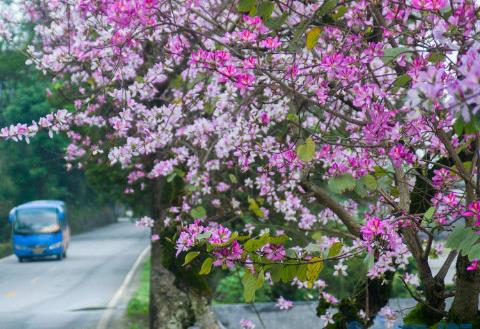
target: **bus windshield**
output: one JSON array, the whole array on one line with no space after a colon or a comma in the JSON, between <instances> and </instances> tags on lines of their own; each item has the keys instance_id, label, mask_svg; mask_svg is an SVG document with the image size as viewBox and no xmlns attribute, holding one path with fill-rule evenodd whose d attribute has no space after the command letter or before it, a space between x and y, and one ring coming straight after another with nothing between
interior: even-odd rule
<instances>
[{"instance_id":1,"label":"bus windshield","mask_svg":"<svg viewBox=\"0 0 480 329\"><path fill-rule=\"evenodd\" d=\"M23 234L53 233L59 231L60 229L59 221L58 221L56 209L50 208L38 208L34 209L22 209L17 211L16 218L13 227L14 233Z\"/></svg>"}]
</instances>

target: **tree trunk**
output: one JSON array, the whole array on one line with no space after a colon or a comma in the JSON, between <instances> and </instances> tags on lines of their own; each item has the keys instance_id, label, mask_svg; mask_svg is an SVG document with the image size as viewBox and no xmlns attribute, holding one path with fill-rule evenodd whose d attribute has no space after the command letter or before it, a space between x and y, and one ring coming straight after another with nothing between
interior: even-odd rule
<instances>
[{"instance_id":1,"label":"tree trunk","mask_svg":"<svg viewBox=\"0 0 480 329\"><path fill-rule=\"evenodd\" d=\"M176 257L174 244L166 238L172 238L176 230L163 228L163 220L165 216L165 209L170 206L173 198L172 193L177 189L167 184L159 183L156 190L152 214L156 220L152 232L160 235L161 239L152 243L151 250L150 308L150 329L183 329L195 326L201 329L220 329L211 307L211 292L206 277L198 275L200 260L196 260L187 266L182 266L183 257Z\"/></svg>"},{"instance_id":2,"label":"tree trunk","mask_svg":"<svg viewBox=\"0 0 480 329\"><path fill-rule=\"evenodd\" d=\"M190 311L190 301L187 294L175 286L175 275L166 269L162 264L161 259L162 255L161 246L159 242L152 242L151 251L151 267L150 290L150 329L180 329L185 328L194 323L193 315Z\"/></svg>"},{"instance_id":3,"label":"tree trunk","mask_svg":"<svg viewBox=\"0 0 480 329\"><path fill-rule=\"evenodd\" d=\"M466 256L460 257L459 255L456 265L456 291L454 301L450 313L451 321L460 322L472 323L477 316L478 312L480 288L480 271L467 271L466 269L470 262Z\"/></svg>"}]
</instances>

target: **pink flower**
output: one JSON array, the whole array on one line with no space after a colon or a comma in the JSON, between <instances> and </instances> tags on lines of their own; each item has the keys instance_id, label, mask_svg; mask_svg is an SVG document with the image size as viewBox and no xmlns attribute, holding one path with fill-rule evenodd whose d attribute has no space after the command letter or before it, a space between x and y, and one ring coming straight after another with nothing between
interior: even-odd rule
<instances>
[{"instance_id":1,"label":"pink flower","mask_svg":"<svg viewBox=\"0 0 480 329\"><path fill-rule=\"evenodd\" d=\"M255 80L255 77L252 75L247 73L243 73L241 74L237 74L235 77L236 84L235 82L235 84L237 88L242 89L240 90L246 89L252 86Z\"/></svg>"},{"instance_id":2,"label":"pink flower","mask_svg":"<svg viewBox=\"0 0 480 329\"><path fill-rule=\"evenodd\" d=\"M243 18L246 24L254 26L259 25L262 23L262 20L260 16L256 16L252 17L248 15L244 15Z\"/></svg>"},{"instance_id":3,"label":"pink flower","mask_svg":"<svg viewBox=\"0 0 480 329\"><path fill-rule=\"evenodd\" d=\"M213 253L216 258L212 265L217 266L222 266L224 265L229 268L233 268L235 264L235 261L240 260L243 253L243 250L239 244L235 239L230 247L217 248Z\"/></svg>"},{"instance_id":4,"label":"pink flower","mask_svg":"<svg viewBox=\"0 0 480 329\"><path fill-rule=\"evenodd\" d=\"M270 122L270 118L268 114L269 113L263 112L260 115L260 120L262 123L262 124L266 125Z\"/></svg>"},{"instance_id":5,"label":"pink flower","mask_svg":"<svg viewBox=\"0 0 480 329\"><path fill-rule=\"evenodd\" d=\"M221 183L218 183L216 188L218 192L222 192L221 193L225 192L230 189L230 185L223 182L219 182Z\"/></svg>"},{"instance_id":6,"label":"pink flower","mask_svg":"<svg viewBox=\"0 0 480 329\"><path fill-rule=\"evenodd\" d=\"M221 244L225 243L229 241L231 235L231 231L227 228L224 227L220 225L218 229L213 229L212 234L209 239L209 243L214 244Z\"/></svg>"},{"instance_id":7,"label":"pink flower","mask_svg":"<svg viewBox=\"0 0 480 329\"><path fill-rule=\"evenodd\" d=\"M364 240L369 241L370 241L374 240L377 235L383 234L384 229L384 225L382 221L377 217L373 217L373 218L368 219L367 223L361 228L361 232Z\"/></svg>"},{"instance_id":8,"label":"pink flower","mask_svg":"<svg viewBox=\"0 0 480 329\"><path fill-rule=\"evenodd\" d=\"M463 216L475 216L475 217L477 221L476 225L480 225L480 200L478 200L473 202L468 206L467 210L462 213Z\"/></svg>"},{"instance_id":9,"label":"pink flower","mask_svg":"<svg viewBox=\"0 0 480 329\"><path fill-rule=\"evenodd\" d=\"M146 227L150 228L153 227L154 223L154 221L152 218L145 216L136 221L135 225L138 227Z\"/></svg>"},{"instance_id":10,"label":"pink flower","mask_svg":"<svg viewBox=\"0 0 480 329\"><path fill-rule=\"evenodd\" d=\"M179 237L176 242L176 250L177 248L176 256L178 256L181 252L189 250L194 244L194 240L190 234L184 231L180 233Z\"/></svg>"},{"instance_id":11,"label":"pink flower","mask_svg":"<svg viewBox=\"0 0 480 329\"><path fill-rule=\"evenodd\" d=\"M278 37L273 37L275 38L269 37L265 38L267 39L261 41L260 43L260 47L261 46L268 49L275 49L281 46L281 42L278 39Z\"/></svg>"},{"instance_id":12,"label":"pink flower","mask_svg":"<svg viewBox=\"0 0 480 329\"><path fill-rule=\"evenodd\" d=\"M479 261L478 259L474 259L467 268L467 271L476 271L478 269Z\"/></svg>"},{"instance_id":13,"label":"pink flower","mask_svg":"<svg viewBox=\"0 0 480 329\"><path fill-rule=\"evenodd\" d=\"M250 56L242 61L244 69L254 69L256 65L256 57L252 56Z\"/></svg>"},{"instance_id":14,"label":"pink flower","mask_svg":"<svg viewBox=\"0 0 480 329\"><path fill-rule=\"evenodd\" d=\"M246 319L241 319L239 324L242 329L254 329L256 327L254 323L250 320Z\"/></svg>"},{"instance_id":15,"label":"pink flower","mask_svg":"<svg viewBox=\"0 0 480 329\"><path fill-rule=\"evenodd\" d=\"M402 164L404 162L411 164L415 161L415 155L410 152L406 149L404 145L400 144L398 144L392 148L388 154L390 157L394 166L399 168Z\"/></svg>"},{"instance_id":16,"label":"pink flower","mask_svg":"<svg viewBox=\"0 0 480 329\"><path fill-rule=\"evenodd\" d=\"M284 246L280 244L266 244L266 245L262 247L261 251L267 259L271 260L272 261L278 261L283 260L286 256L286 254Z\"/></svg>"},{"instance_id":17,"label":"pink flower","mask_svg":"<svg viewBox=\"0 0 480 329\"><path fill-rule=\"evenodd\" d=\"M322 294L323 299L327 302L334 305L338 303L338 301L333 295L326 293L328 292L323 291Z\"/></svg>"},{"instance_id":18,"label":"pink flower","mask_svg":"<svg viewBox=\"0 0 480 329\"><path fill-rule=\"evenodd\" d=\"M287 300L282 296L277 299L276 307L277 307L281 310L288 310L292 308L293 306L293 302L288 300Z\"/></svg>"},{"instance_id":19,"label":"pink flower","mask_svg":"<svg viewBox=\"0 0 480 329\"><path fill-rule=\"evenodd\" d=\"M432 182L435 187L442 187L448 185L456 181L456 176L451 172L453 171L444 168L440 168L442 169L434 170L434 175L432 179Z\"/></svg>"},{"instance_id":20,"label":"pink flower","mask_svg":"<svg viewBox=\"0 0 480 329\"><path fill-rule=\"evenodd\" d=\"M448 1L444 0L412 0L411 4L413 5L411 6L417 9L432 10L440 10L446 7Z\"/></svg>"},{"instance_id":21,"label":"pink flower","mask_svg":"<svg viewBox=\"0 0 480 329\"><path fill-rule=\"evenodd\" d=\"M153 241L158 241L160 238L161 237L157 234L153 234L151 237L151 241L155 242Z\"/></svg>"},{"instance_id":22,"label":"pink flower","mask_svg":"<svg viewBox=\"0 0 480 329\"><path fill-rule=\"evenodd\" d=\"M238 38L243 41L246 42L254 42L257 38L258 35L248 30L244 30L242 31L237 33Z\"/></svg>"}]
</instances>

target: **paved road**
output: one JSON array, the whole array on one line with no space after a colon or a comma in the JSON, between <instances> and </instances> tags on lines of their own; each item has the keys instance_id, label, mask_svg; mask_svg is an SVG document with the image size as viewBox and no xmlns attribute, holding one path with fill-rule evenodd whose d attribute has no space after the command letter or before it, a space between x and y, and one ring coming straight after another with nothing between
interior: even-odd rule
<instances>
[{"instance_id":1,"label":"paved road","mask_svg":"<svg viewBox=\"0 0 480 329\"><path fill-rule=\"evenodd\" d=\"M149 243L148 232L137 228L133 224L124 222L115 224L73 237L68 252L68 257L61 261L37 261L20 263L12 256L0 260L0 329L95 329L103 315L105 319L105 309L122 285L127 275L139 256Z\"/></svg>"}]
</instances>

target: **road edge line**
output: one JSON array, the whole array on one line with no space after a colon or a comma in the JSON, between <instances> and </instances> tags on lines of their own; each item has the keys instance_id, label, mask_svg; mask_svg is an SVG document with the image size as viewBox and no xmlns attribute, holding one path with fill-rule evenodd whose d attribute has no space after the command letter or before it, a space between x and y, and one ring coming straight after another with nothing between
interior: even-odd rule
<instances>
[{"instance_id":1,"label":"road edge line","mask_svg":"<svg viewBox=\"0 0 480 329\"><path fill-rule=\"evenodd\" d=\"M106 309L103 313L101 318L97 324L96 329L107 329L110 323L113 312L117 304L127 288L130 284L135 274L150 250L151 245L148 245L140 254L137 258L135 262L132 267L127 274L124 279L121 286L117 290L109 302Z\"/></svg>"}]
</instances>

